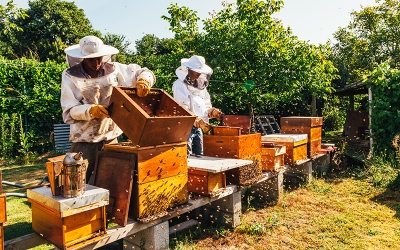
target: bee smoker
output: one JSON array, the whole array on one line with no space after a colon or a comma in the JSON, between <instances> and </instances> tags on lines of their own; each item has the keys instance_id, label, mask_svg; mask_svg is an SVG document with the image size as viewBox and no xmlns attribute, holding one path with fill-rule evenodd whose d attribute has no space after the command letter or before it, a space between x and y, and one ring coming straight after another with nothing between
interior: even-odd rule
<instances>
[{"instance_id":1,"label":"bee smoker","mask_svg":"<svg viewBox=\"0 0 400 250\"><path fill-rule=\"evenodd\" d=\"M83 160L82 151L78 153L67 153L63 161L63 182L62 189L63 197L67 198L72 197L77 197L81 195L85 192L86 186L86 180L87 160Z\"/></svg>"}]
</instances>

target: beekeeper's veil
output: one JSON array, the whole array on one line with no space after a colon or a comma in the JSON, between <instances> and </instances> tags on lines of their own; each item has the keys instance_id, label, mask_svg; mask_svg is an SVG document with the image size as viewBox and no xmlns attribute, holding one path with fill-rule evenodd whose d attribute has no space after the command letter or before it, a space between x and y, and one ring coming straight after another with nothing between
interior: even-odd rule
<instances>
[{"instance_id":1,"label":"beekeeper's veil","mask_svg":"<svg viewBox=\"0 0 400 250\"><path fill-rule=\"evenodd\" d=\"M176 73L179 79L180 79L187 84L191 86L199 89L203 89L207 87L209 83L209 80L213 72L213 71L209 66L205 64L205 59L201 56L195 55L187 59L188 58L181 59L181 65L176 71ZM198 79L197 79L193 82L189 81L188 70L189 69L196 72L201 74L200 75Z\"/></svg>"}]
</instances>

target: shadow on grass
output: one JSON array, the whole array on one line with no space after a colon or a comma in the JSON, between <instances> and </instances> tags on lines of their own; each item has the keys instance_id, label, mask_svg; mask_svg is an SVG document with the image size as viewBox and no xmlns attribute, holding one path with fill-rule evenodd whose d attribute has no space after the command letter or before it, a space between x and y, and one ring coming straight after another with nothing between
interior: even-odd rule
<instances>
[{"instance_id":1,"label":"shadow on grass","mask_svg":"<svg viewBox=\"0 0 400 250\"><path fill-rule=\"evenodd\" d=\"M27 222L17 222L19 223L15 223L8 225L7 224L4 228L4 239L5 241L20 237L22 235L26 235L32 233L33 233L32 226L32 224Z\"/></svg>"},{"instance_id":2,"label":"shadow on grass","mask_svg":"<svg viewBox=\"0 0 400 250\"><path fill-rule=\"evenodd\" d=\"M389 188L388 188L382 193L376 196L371 199L372 201L377 202L390 208L391 209L396 212L395 217L395 218L400 219L400 174L399 174L396 179L392 182Z\"/></svg>"}]
</instances>

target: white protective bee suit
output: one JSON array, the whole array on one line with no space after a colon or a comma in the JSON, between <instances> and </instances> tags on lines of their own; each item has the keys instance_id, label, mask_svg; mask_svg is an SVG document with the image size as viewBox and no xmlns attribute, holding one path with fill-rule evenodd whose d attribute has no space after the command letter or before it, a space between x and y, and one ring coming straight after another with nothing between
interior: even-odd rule
<instances>
[{"instance_id":1,"label":"white protective bee suit","mask_svg":"<svg viewBox=\"0 0 400 250\"><path fill-rule=\"evenodd\" d=\"M104 44L99 38L92 36L88 36L81 39L79 44L68 47L65 51L67 55L67 61L71 63L71 67L63 71L61 83L61 100L62 114L64 122L70 125L70 140L72 144L70 152L83 152L83 158L88 160L89 164L86 175L86 182L88 182L94 168L97 152L102 149L103 145L112 142L117 142L117 137L122 134L122 131L108 115L99 117L93 117L92 108L101 106L104 110L108 106L112 92L113 86L135 87L139 87L139 82L148 84L147 88L153 86L156 80L153 72L136 64L130 64L128 65L109 61L110 56L119 52L116 48ZM92 78L86 73L83 67L83 60L86 58L99 58L102 57L103 61L100 68L97 72L98 77Z\"/></svg>"},{"instance_id":2,"label":"white protective bee suit","mask_svg":"<svg viewBox=\"0 0 400 250\"><path fill-rule=\"evenodd\" d=\"M212 108L210 96L207 89L209 78L213 72L211 68L205 64L205 59L200 56L193 56L189 59L182 59L180 67L176 69L176 74L178 78L174 83L172 87L173 95L174 99L175 99L198 117L208 124L209 116L208 112ZM188 141L188 155L203 155L203 132L201 128L193 126ZM188 68L196 72L201 73L200 77L192 84L188 79Z\"/></svg>"}]
</instances>

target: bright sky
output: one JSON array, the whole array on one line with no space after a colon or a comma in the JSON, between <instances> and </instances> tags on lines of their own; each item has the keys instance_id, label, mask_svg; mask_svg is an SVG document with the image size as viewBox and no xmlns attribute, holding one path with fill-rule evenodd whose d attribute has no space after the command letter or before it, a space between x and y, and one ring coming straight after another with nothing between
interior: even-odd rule
<instances>
[{"instance_id":1,"label":"bright sky","mask_svg":"<svg viewBox=\"0 0 400 250\"><path fill-rule=\"evenodd\" d=\"M192 10L196 10L201 20L209 17L209 12L222 10L222 0L177 0L173 1L159 0L145 0L140 2L129 0L74 0L75 4L80 8L84 10L86 16L91 22L94 28L101 31L104 34L108 32L120 35L124 35L128 41L132 43L131 48L133 48L135 41L140 39L146 34L153 34L160 38L169 38L173 36L169 29L169 23L161 18L162 15L168 15L167 7L172 3L176 3L180 6L185 6ZM290 26L294 34L300 39L308 41L315 44L323 43L333 38L333 34L338 28L347 26L350 20L350 13L353 11L358 11L363 7L375 5L375 0L284 0L284 6L281 12L274 14L274 17L281 19L285 26ZM21 8L28 8L28 0L14 0L14 3ZM0 0L0 5L5 5L9 0ZM235 2L232 0L226 0L229 2Z\"/></svg>"}]
</instances>

